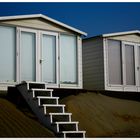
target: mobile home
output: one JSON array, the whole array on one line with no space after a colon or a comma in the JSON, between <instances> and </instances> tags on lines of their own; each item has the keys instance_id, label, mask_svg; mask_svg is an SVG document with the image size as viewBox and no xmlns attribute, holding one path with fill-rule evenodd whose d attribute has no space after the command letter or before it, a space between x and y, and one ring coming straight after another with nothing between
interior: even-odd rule
<instances>
[{"instance_id":1,"label":"mobile home","mask_svg":"<svg viewBox=\"0 0 140 140\"><path fill-rule=\"evenodd\" d=\"M99 36L88 38L83 40L83 70L84 88L90 90L103 90L118 91L139 92L140 92L140 31L136 30L135 31L121 32L117 33L105 34Z\"/></svg>"},{"instance_id":2,"label":"mobile home","mask_svg":"<svg viewBox=\"0 0 140 140\"><path fill-rule=\"evenodd\" d=\"M5 90L10 85L14 85L23 81L32 81L43 82L47 83L47 86L51 88L71 88L82 89L82 43L81 36L86 34L86 33L72 27L41 14L36 15L24 15L14 16L0 17L0 90Z\"/></svg>"}]
</instances>

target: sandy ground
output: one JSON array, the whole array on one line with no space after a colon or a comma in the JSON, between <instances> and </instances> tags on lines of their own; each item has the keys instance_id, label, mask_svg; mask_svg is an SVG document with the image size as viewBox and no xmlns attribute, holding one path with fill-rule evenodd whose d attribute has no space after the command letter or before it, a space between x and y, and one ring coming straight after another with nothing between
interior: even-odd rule
<instances>
[{"instance_id":1,"label":"sandy ground","mask_svg":"<svg viewBox=\"0 0 140 140\"><path fill-rule=\"evenodd\" d=\"M91 93L81 93L77 95L72 95L64 98L59 102L66 104L66 108L67 112L71 112L73 113L72 118L72 120L77 121L79 121L80 130L86 130L86 137L140 137L140 102L110 97L101 94ZM16 106L7 100L2 98L0 98L0 137L55 137L53 133L44 127L38 122L30 118L31 113L29 112L24 113L17 109Z\"/></svg>"},{"instance_id":2,"label":"sandy ground","mask_svg":"<svg viewBox=\"0 0 140 140\"><path fill-rule=\"evenodd\" d=\"M12 103L5 99L0 98L0 137L54 137L54 134L50 131L44 127L38 122L26 116L12 104Z\"/></svg>"},{"instance_id":3,"label":"sandy ground","mask_svg":"<svg viewBox=\"0 0 140 140\"><path fill-rule=\"evenodd\" d=\"M73 114L72 116L73 120L76 120L80 122L80 128L81 130L85 130L87 131L86 136L89 137L140 137L140 102L122 99L115 98L106 96L101 94L91 93L80 93L80 94L76 96L72 95L61 100L61 103L65 103L66 105L67 112L72 112Z\"/></svg>"}]
</instances>

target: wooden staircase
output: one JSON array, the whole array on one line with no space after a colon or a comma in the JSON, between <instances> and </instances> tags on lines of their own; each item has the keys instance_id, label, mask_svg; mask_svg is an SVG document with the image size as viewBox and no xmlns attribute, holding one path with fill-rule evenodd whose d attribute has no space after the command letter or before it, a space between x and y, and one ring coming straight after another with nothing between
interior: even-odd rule
<instances>
[{"instance_id":1,"label":"wooden staircase","mask_svg":"<svg viewBox=\"0 0 140 140\"><path fill-rule=\"evenodd\" d=\"M32 110L36 115L42 124L46 127L50 129L55 133L57 137L70 138L84 138L85 136L86 131L80 131L78 127L78 124L79 122L72 121L71 117L73 113L69 113L65 112L65 105L61 104L59 104L59 97L53 97L53 93L52 95L53 90L51 89L47 89L45 83L29 82L23 82L20 84L16 85L17 90L19 91L26 101Z\"/></svg>"}]
</instances>

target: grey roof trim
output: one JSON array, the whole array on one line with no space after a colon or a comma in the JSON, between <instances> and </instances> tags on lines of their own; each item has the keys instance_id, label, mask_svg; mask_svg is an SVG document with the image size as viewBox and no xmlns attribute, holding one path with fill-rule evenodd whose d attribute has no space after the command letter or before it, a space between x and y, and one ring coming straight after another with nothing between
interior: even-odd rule
<instances>
[{"instance_id":1,"label":"grey roof trim","mask_svg":"<svg viewBox=\"0 0 140 140\"><path fill-rule=\"evenodd\" d=\"M108 37L121 35L132 34L136 34L134 33L140 34L140 31L138 30L133 30L133 31L119 32L115 33L103 34L102 33L102 37Z\"/></svg>"},{"instance_id":2,"label":"grey roof trim","mask_svg":"<svg viewBox=\"0 0 140 140\"><path fill-rule=\"evenodd\" d=\"M82 35L87 36L87 33L84 32L70 26L58 21L51 18L47 16L40 14L33 14L31 15L22 15L12 16L8 16L0 17L0 21L11 20L17 19L32 18L42 18L46 20L50 21L54 23L64 27L68 29L78 33Z\"/></svg>"}]
</instances>

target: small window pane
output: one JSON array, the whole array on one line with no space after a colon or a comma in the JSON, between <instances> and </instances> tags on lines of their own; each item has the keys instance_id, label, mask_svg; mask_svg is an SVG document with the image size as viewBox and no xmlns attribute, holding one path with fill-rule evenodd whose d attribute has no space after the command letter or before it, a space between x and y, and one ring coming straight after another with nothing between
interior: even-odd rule
<instances>
[{"instance_id":1,"label":"small window pane","mask_svg":"<svg viewBox=\"0 0 140 140\"><path fill-rule=\"evenodd\" d=\"M21 53L21 81L35 81L35 61L36 63L35 56L35 43L36 45L35 38L35 33L25 32L21 32L21 49L20 47Z\"/></svg>"},{"instance_id":2,"label":"small window pane","mask_svg":"<svg viewBox=\"0 0 140 140\"><path fill-rule=\"evenodd\" d=\"M16 69L16 54L15 56L16 49L16 45L15 32L15 28L11 27L8 27L0 26L0 82L14 82L16 77L15 75Z\"/></svg>"},{"instance_id":3,"label":"small window pane","mask_svg":"<svg viewBox=\"0 0 140 140\"><path fill-rule=\"evenodd\" d=\"M134 54L134 46L132 45L125 45L125 53L126 67L126 84L129 85L135 85L135 69Z\"/></svg>"},{"instance_id":4,"label":"small window pane","mask_svg":"<svg viewBox=\"0 0 140 140\"><path fill-rule=\"evenodd\" d=\"M120 41L110 40L108 40L108 60L109 76L109 84L117 84L121 85L122 83L122 60L121 45Z\"/></svg>"},{"instance_id":5,"label":"small window pane","mask_svg":"<svg viewBox=\"0 0 140 140\"><path fill-rule=\"evenodd\" d=\"M77 82L77 51L76 38L75 36L61 35L60 38L60 77L61 83L68 84L76 84Z\"/></svg>"}]
</instances>

